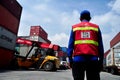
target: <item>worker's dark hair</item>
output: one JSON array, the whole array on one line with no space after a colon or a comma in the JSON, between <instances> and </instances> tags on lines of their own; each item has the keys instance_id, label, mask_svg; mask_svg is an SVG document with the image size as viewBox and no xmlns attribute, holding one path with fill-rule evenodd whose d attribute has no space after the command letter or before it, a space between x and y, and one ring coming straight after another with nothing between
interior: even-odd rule
<instances>
[{"instance_id":1,"label":"worker's dark hair","mask_svg":"<svg viewBox=\"0 0 120 80\"><path fill-rule=\"evenodd\" d=\"M85 19L86 20L90 21L91 18L90 13L88 10L83 10L85 11L82 11L80 15L80 19L81 21Z\"/></svg>"}]
</instances>

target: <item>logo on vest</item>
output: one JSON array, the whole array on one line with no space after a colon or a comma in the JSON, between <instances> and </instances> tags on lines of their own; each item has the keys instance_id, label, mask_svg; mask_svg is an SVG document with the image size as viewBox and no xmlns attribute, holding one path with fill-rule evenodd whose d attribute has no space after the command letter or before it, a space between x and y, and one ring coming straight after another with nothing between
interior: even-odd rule
<instances>
[{"instance_id":1,"label":"logo on vest","mask_svg":"<svg viewBox=\"0 0 120 80\"><path fill-rule=\"evenodd\" d=\"M90 32L81 32L81 38L90 38Z\"/></svg>"}]
</instances>

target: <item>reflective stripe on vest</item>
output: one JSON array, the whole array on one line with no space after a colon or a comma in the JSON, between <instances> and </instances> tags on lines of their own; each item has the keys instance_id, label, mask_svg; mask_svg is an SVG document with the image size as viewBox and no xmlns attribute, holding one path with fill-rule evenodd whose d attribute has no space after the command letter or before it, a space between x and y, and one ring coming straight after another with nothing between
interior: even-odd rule
<instances>
[{"instance_id":1,"label":"reflective stripe on vest","mask_svg":"<svg viewBox=\"0 0 120 80\"><path fill-rule=\"evenodd\" d=\"M73 28L73 31L80 30L90 30L97 31L98 33L98 28L93 28L95 27L86 26L88 27L79 27Z\"/></svg>"},{"instance_id":2,"label":"reflective stripe on vest","mask_svg":"<svg viewBox=\"0 0 120 80\"><path fill-rule=\"evenodd\" d=\"M74 44L76 45L77 44L92 44L98 46L98 42L93 40L76 40Z\"/></svg>"}]
</instances>

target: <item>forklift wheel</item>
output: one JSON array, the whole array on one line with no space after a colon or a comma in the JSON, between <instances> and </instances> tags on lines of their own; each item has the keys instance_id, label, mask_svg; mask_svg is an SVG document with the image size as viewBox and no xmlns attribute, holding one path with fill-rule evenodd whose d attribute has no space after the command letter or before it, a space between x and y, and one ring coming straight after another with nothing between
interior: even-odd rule
<instances>
[{"instance_id":1,"label":"forklift wheel","mask_svg":"<svg viewBox=\"0 0 120 80\"><path fill-rule=\"evenodd\" d=\"M47 71L52 71L54 66L54 64L53 63L49 61L50 62L46 62L43 67L44 70Z\"/></svg>"}]
</instances>

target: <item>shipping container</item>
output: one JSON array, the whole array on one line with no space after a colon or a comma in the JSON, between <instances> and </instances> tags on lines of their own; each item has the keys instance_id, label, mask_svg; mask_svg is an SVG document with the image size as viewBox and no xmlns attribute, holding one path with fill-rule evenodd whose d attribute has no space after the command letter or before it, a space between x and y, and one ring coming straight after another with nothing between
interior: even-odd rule
<instances>
[{"instance_id":1,"label":"shipping container","mask_svg":"<svg viewBox=\"0 0 120 80\"><path fill-rule=\"evenodd\" d=\"M6 68L10 67L7 65L10 65L11 62L14 57L14 54L13 56L14 52L15 51L4 48L1 48L0 46L0 69Z\"/></svg>"},{"instance_id":2,"label":"shipping container","mask_svg":"<svg viewBox=\"0 0 120 80\"><path fill-rule=\"evenodd\" d=\"M14 50L16 41L16 35L4 28L0 26L0 47L6 48L7 49Z\"/></svg>"},{"instance_id":3,"label":"shipping container","mask_svg":"<svg viewBox=\"0 0 120 80\"><path fill-rule=\"evenodd\" d=\"M21 15L22 9L21 5L15 0L0 0L0 70L1 68L5 68L10 67L7 65L10 65L12 60L13 60L14 56L14 51L16 42L16 38L18 33L19 24Z\"/></svg>"},{"instance_id":4,"label":"shipping container","mask_svg":"<svg viewBox=\"0 0 120 80\"><path fill-rule=\"evenodd\" d=\"M110 43L111 47L110 50L107 51L104 56L104 64L103 62L104 67L103 65L104 69L103 67L104 70L113 74L118 74L120 71L120 33L118 33L117 36L116 36L112 39Z\"/></svg>"},{"instance_id":5,"label":"shipping container","mask_svg":"<svg viewBox=\"0 0 120 80\"><path fill-rule=\"evenodd\" d=\"M118 43L119 41L120 43L120 32L111 40L110 45L110 47L112 47Z\"/></svg>"},{"instance_id":6,"label":"shipping container","mask_svg":"<svg viewBox=\"0 0 120 80\"><path fill-rule=\"evenodd\" d=\"M2 26L7 29L11 31L12 32L17 35L18 31L19 24L22 10L22 8L16 0L0 0L0 26Z\"/></svg>"},{"instance_id":7,"label":"shipping container","mask_svg":"<svg viewBox=\"0 0 120 80\"><path fill-rule=\"evenodd\" d=\"M58 57L63 57L64 56L64 52L63 51L59 51L58 53Z\"/></svg>"},{"instance_id":8,"label":"shipping container","mask_svg":"<svg viewBox=\"0 0 120 80\"><path fill-rule=\"evenodd\" d=\"M38 36L30 36L30 38L28 39L35 41L48 43L51 43L51 41L47 39L44 39Z\"/></svg>"},{"instance_id":9,"label":"shipping container","mask_svg":"<svg viewBox=\"0 0 120 80\"><path fill-rule=\"evenodd\" d=\"M120 71L120 45L119 47L113 48L111 48L110 52L106 55L105 59L106 61L105 60L106 64L104 64L104 70L113 74L118 74Z\"/></svg>"},{"instance_id":10,"label":"shipping container","mask_svg":"<svg viewBox=\"0 0 120 80\"><path fill-rule=\"evenodd\" d=\"M46 40L48 36L48 34L43 30L41 26L31 26L30 32L30 36L38 36Z\"/></svg>"},{"instance_id":11,"label":"shipping container","mask_svg":"<svg viewBox=\"0 0 120 80\"><path fill-rule=\"evenodd\" d=\"M66 53L67 53L67 47L61 47L61 50Z\"/></svg>"}]
</instances>

